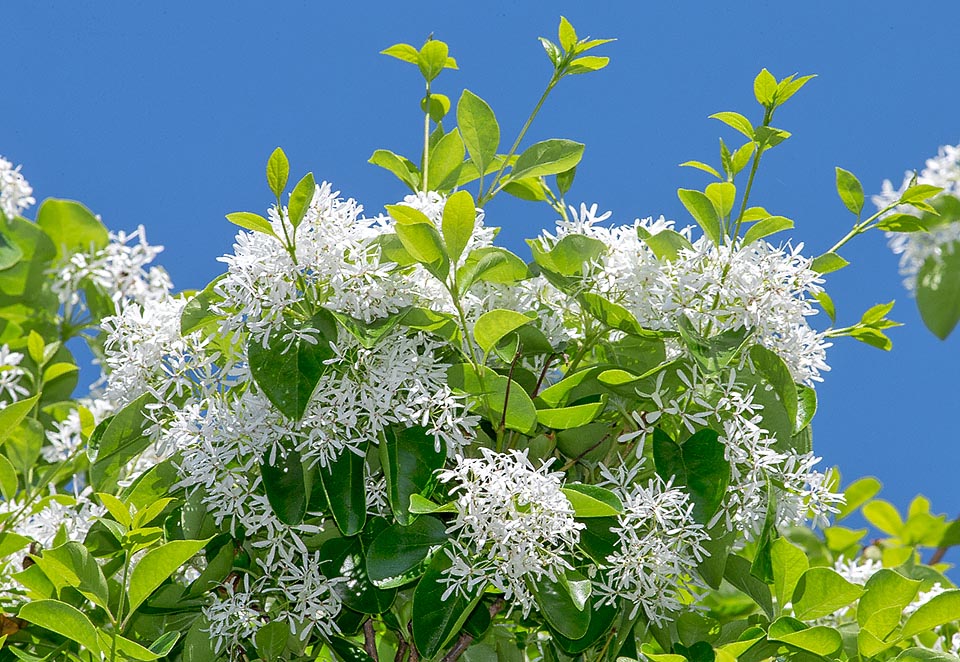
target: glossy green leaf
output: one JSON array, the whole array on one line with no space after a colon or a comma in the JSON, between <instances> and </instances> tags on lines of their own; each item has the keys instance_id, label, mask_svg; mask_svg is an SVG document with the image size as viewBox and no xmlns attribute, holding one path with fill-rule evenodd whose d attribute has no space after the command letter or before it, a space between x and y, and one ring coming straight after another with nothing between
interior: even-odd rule
<instances>
[{"instance_id":1,"label":"glossy green leaf","mask_svg":"<svg viewBox=\"0 0 960 662\"><path fill-rule=\"evenodd\" d=\"M419 60L419 53L416 48L408 44L402 43L398 43L387 48L380 52L380 53L418 66Z\"/></svg>"},{"instance_id":2,"label":"glossy green leaf","mask_svg":"<svg viewBox=\"0 0 960 662\"><path fill-rule=\"evenodd\" d=\"M540 424L555 430L564 430L583 426L591 422L601 414L605 408L606 402L602 400L598 402L560 408L542 409L537 409L537 417Z\"/></svg>"},{"instance_id":3,"label":"glossy green leaf","mask_svg":"<svg viewBox=\"0 0 960 662\"><path fill-rule=\"evenodd\" d=\"M457 122L466 148L471 158L480 171L484 171L488 165L492 163L498 149L500 138L500 129L492 109L483 99L468 90L464 90L458 102L457 109Z\"/></svg>"},{"instance_id":4,"label":"glossy green leaf","mask_svg":"<svg viewBox=\"0 0 960 662\"><path fill-rule=\"evenodd\" d=\"M849 265L849 262L837 254L830 252L821 255L814 259L810 268L815 271L821 274L827 274L841 269Z\"/></svg>"},{"instance_id":5,"label":"glossy green leaf","mask_svg":"<svg viewBox=\"0 0 960 662\"><path fill-rule=\"evenodd\" d=\"M405 583L411 581L412 577L404 576L416 571L430 558L433 551L447 540L446 527L442 521L434 517L425 516L418 518L407 526L397 523L383 530L374 540L367 550L366 559L368 575L375 585L386 588L390 586L392 581L398 578Z\"/></svg>"},{"instance_id":6,"label":"glossy green leaf","mask_svg":"<svg viewBox=\"0 0 960 662\"><path fill-rule=\"evenodd\" d=\"M68 586L72 587L85 597L100 607L107 608L109 597L107 581L96 560L81 543L70 541L52 549L44 550L42 555L31 557L53 583L59 591Z\"/></svg>"},{"instance_id":7,"label":"glossy green leaf","mask_svg":"<svg viewBox=\"0 0 960 662\"><path fill-rule=\"evenodd\" d=\"M306 514L308 497L302 461L299 453L288 441L282 451L278 449L272 462L266 457L259 467L262 481L271 509L280 521L291 526L299 524Z\"/></svg>"},{"instance_id":8,"label":"glossy green leaf","mask_svg":"<svg viewBox=\"0 0 960 662\"><path fill-rule=\"evenodd\" d=\"M526 279L529 275L529 269L524 261L506 249L490 246L473 250L467 257L463 265L457 272L457 281L461 292L467 292L474 283L482 281L505 284L510 284Z\"/></svg>"},{"instance_id":9,"label":"glossy green leaf","mask_svg":"<svg viewBox=\"0 0 960 662\"><path fill-rule=\"evenodd\" d=\"M448 46L445 42L431 39L427 41L419 51L417 62L421 72L427 82L432 81L447 66L448 54ZM391 55L394 53L387 53Z\"/></svg>"},{"instance_id":10,"label":"glossy green leaf","mask_svg":"<svg viewBox=\"0 0 960 662\"><path fill-rule=\"evenodd\" d=\"M748 229L743 238L743 244L748 245L758 240L782 231L794 228L794 222L786 217L780 216L772 216L758 221Z\"/></svg>"},{"instance_id":11,"label":"glossy green leaf","mask_svg":"<svg viewBox=\"0 0 960 662\"><path fill-rule=\"evenodd\" d=\"M290 223L296 228L298 227L304 218L314 197L316 189L316 184L312 173L308 173L295 186L290 196L287 208L287 212Z\"/></svg>"},{"instance_id":12,"label":"glossy green leaf","mask_svg":"<svg viewBox=\"0 0 960 662\"><path fill-rule=\"evenodd\" d=\"M432 274L440 280L445 280L449 272L450 264L442 238L432 223L398 224L395 227L396 234L406 250Z\"/></svg>"},{"instance_id":13,"label":"glossy green leaf","mask_svg":"<svg viewBox=\"0 0 960 662\"><path fill-rule=\"evenodd\" d=\"M6 407L0 410L0 443L4 442L17 428L24 419L36 405L41 396L37 395L7 405Z\"/></svg>"},{"instance_id":14,"label":"glossy green leaf","mask_svg":"<svg viewBox=\"0 0 960 662\"><path fill-rule=\"evenodd\" d=\"M473 233L476 219L476 210L472 195L467 191L458 191L447 198L442 213L442 231L448 254L451 261L458 262Z\"/></svg>"},{"instance_id":15,"label":"glossy green leaf","mask_svg":"<svg viewBox=\"0 0 960 662\"><path fill-rule=\"evenodd\" d=\"M0 223L0 271L7 269L17 264L24 257L24 253L22 249L12 237L8 237L1 221Z\"/></svg>"},{"instance_id":16,"label":"glossy green leaf","mask_svg":"<svg viewBox=\"0 0 960 662\"><path fill-rule=\"evenodd\" d=\"M279 662L287 648L287 642L290 635L290 625L284 621L271 621L260 627L257 631L254 638L257 652L263 662Z\"/></svg>"},{"instance_id":17,"label":"glossy green leaf","mask_svg":"<svg viewBox=\"0 0 960 662\"><path fill-rule=\"evenodd\" d=\"M24 605L19 609L18 617L29 622L49 630L80 644L93 654L99 654L101 649L96 629L89 619L79 610L72 606L57 600L37 600Z\"/></svg>"},{"instance_id":18,"label":"glossy green leaf","mask_svg":"<svg viewBox=\"0 0 960 662\"><path fill-rule=\"evenodd\" d=\"M666 480L674 479L674 485L683 488L689 493L694 504L693 515L698 522L706 523L716 513L723 501L730 478L730 466L724 455L724 446L718 439L718 432L709 429L699 430L682 444L678 444L657 428L654 432L653 446L654 458L657 473Z\"/></svg>"},{"instance_id":19,"label":"glossy green leaf","mask_svg":"<svg viewBox=\"0 0 960 662\"><path fill-rule=\"evenodd\" d=\"M154 402L153 396L147 392L131 402L113 416L103 421L92 434L88 446L88 453L93 454L95 458L89 470L91 484L99 492L111 492L117 486L121 470L132 459L138 455L151 443L149 437L145 436L145 431L151 423L145 416L145 408Z\"/></svg>"},{"instance_id":20,"label":"glossy green leaf","mask_svg":"<svg viewBox=\"0 0 960 662\"><path fill-rule=\"evenodd\" d=\"M875 477L865 477L855 481L845 488L843 493L845 501L839 507L839 511L835 517L835 521L839 521L850 515L858 508L871 499L881 490L881 484Z\"/></svg>"},{"instance_id":21,"label":"glossy green leaf","mask_svg":"<svg viewBox=\"0 0 960 662\"><path fill-rule=\"evenodd\" d=\"M848 210L859 217L864 204L864 194L862 186L858 179L850 172L838 167L836 169L836 187L839 196Z\"/></svg>"},{"instance_id":22,"label":"glossy green leaf","mask_svg":"<svg viewBox=\"0 0 960 662\"><path fill-rule=\"evenodd\" d=\"M227 220L233 224L244 229L269 235L278 238L269 221L258 214L247 212L235 212L226 215Z\"/></svg>"},{"instance_id":23,"label":"glossy green leaf","mask_svg":"<svg viewBox=\"0 0 960 662\"><path fill-rule=\"evenodd\" d=\"M773 104L777 88L777 82L774 76L764 67L755 78L753 86L756 100L762 105L769 106Z\"/></svg>"},{"instance_id":24,"label":"glossy green leaf","mask_svg":"<svg viewBox=\"0 0 960 662\"><path fill-rule=\"evenodd\" d=\"M18 477L17 472L13 465L4 455L0 455L0 493L5 501L9 502L15 500L18 489Z\"/></svg>"},{"instance_id":25,"label":"glossy green leaf","mask_svg":"<svg viewBox=\"0 0 960 662\"><path fill-rule=\"evenodd\" d=\"M810 653L821 656L832 656L841 649L843 641L839 632L835 629L821 625L809 627L804 623L790 617L782 617L770 625L768 633L768 638L773 641L778 641Z\"/></svg>"},{"instance_id":26,"label":"glossy green leaf","mask_svg":"<svg viewBox=\"0 0 960 662\"><path fill-rule=\"evenodd\" d=\"M515 311L506 309L495 309L480 316L474 327L474 336L480 349L486 354L503 338L512 332L521 327L534 322L536 318L532 318Z\"/></svg>"},{"instance_id":27,"label":"glossy green leaf","mask_svg":"<svg viewBox=\"0 0 960 662\"><path fill-rule=\"evenodd\" d=\"M534 595L540 608L540 612L551 627L570 639L579 639L587 633L591 618L592 610L579 607L572 597L567 582L561 577L556 582L545 575L531 582Z\"/></svg>"},{"instance_id":28,"label":"glossy green leaf","mask_svg":"<svg viewBox=\"0 0 960 662\"><path fill-rule=\"evenodd\" d=\"M396 598L397 589L380 589L372 583L367 572L363 536L354 536L347 538L332 538L323 543L320 549L320 570L326 577L342 577L346 580L337 584L333 589L346 607L365 614L379 614L388 610Z\"/></svg>"},{"instance_id":29,"label":"glossy green leaf","mask_svg":"<svg viewBox=\"0 0 960 662\"><path fill-rule=\"evenodd\" d=\"M267 162L266 171L268 186L277 198L281 196L286 186L289 175L289 163L285 154L281 148L277 147L272 153Z\"/></svg>"},{"instance_id":30,"label":"glossy green leaf","mask_svg":"<svg viewBox=\"0 0 960 662\"><path fill-rule=\"evenodd\" d=\"M361 448L361 452L354 452L348 448L344 448L336 459L331 460L317 470L331 512L337 526L343 535L348 536L354 535L362 530L366 521L367 504L364 477L365 458L362 452L366 449Z\"/></svg>"},{"instance_id":31,"label":"glossy green leaf","mask_svg":"<svg viewBox=\"0 0 960 662\"><path fill-rule=\"evenodd\" d=\"M537 410L529 396L518 383L503 376L484 366L477 371L469 364L453 365L447 372L449 385L454 389L477 397L481 405L490 411L491 421L496 427L502 420L506 428L527 434L533 431L537 424Z\"/></svg>"},{"instance_id":32,"label":"glossy green leaf","mask_svg":"<svg viewBox=\"0 0 960 662\"><path fill-rule=\"evenodd\" d=\"M664 261L672 261L677 258L681 250L692 250L692 246L689 240L682 235L672 230L664 229L656 234L647 234L641 237L659 260Z\"/></svg>"},{"instance_id":33,"label":"glossy green leaf","mask_svg":"<svg viewBox=\"0 0 960 662\"><path fill-rule=\"evenodd\" d=\"M685 207L701 228L705 235L715 244L719 244L722 233L721 222L715 206L708 196L698 190L678 189L678 196Z\"/></svg>"},{"instance_id":34,"label":"glossy green leaf","mask_svg":"<svg viewBox=\"0 0 960 662\"><path fill-rule=\"evenodd\" d=\"M554 175L567 171L577 165L582 157L584 145L570 140L562 139L550 139L533 144L521 153L510 173L510 179L516 180L531 177Z\"/></svg>"},{"instance_id":35,"label":"glossy green leaf","mask_svg":"<svg viewBox=\"0 0 960 662\"><path fill-rule=\"evenodd\" d=\"M128 613L132 613L162 584L186 562L201 551L209 540L178 540L165 543L148 551L135 565L130 575L128 595Z\"/></svg>"},{"instance_id":36,"label":"glossy green leaf","mask_svg":"<svg viewBox=\"0 0 960 662\"><path fill-rule=\"evenodd\" d=\"M791 600L798 581L803 574L809 567L809 563L803 550L794 545L785 538L779 538L771 543L771 557L774 583L774 594L779 605L783 605Z\"/></svg>"},{"instance_id":37,"label":"glossy green leaf","mask_svg":"<svg viewBox=\"0 0 960 662\"><path fill-rule=\"evenodd\" d=\"M893 536L900 536L903 530L904 524L897 510L893 505L886 501L877 499L871 501L863 506L862 512L867 521L877 528L886 533Z\"/></svg>"},{"instance_id":38,"label":"glossy green leaf","mask_svg":"<svg viewBox=\"0 0 960 662\"><path fill-rule=\"evenodd\" d=\"M771 591L768 584L754 576L750 561L738 555L732 554L728 557L724 572L724 578L732 585L750 597L770 618L774 615Z\"/></svg>"},{"instance_id":39,"label":"glossy green leaf","mask_svg":"<svg viewBox=\"0 0 960 662\"><path fill-rule=\"evenodd\" d=\"M727 111L723 111L710 115L710 118L718 120L738 131L752 141L755 137L755 133L751 123L748 119L739 113Z\"/></svg>"},{"instance_id":40,"label":"glossy green leaf","mask_svg":"<svg viewBox=\"0 0 960 662\"><path fill-rule=\"evenodd\" d=\"M933 597L927 602L919 607L906 621L900 634L900 639L905 639L956 620L960 614L960 589L951 589Z\"/></svg>"},{"instance_id":41,"label":"glossy green leaf","mask_svg":"<svg viewBox=\"0 0 960 662\"><path fill-rule=\"evenodd\" d=\"M447 190L454 185L464 161L465 153L465 147L459 131L455 129L443 136L431 150L427 170L427 183L431 190Z\"/></svg>"},{"instance_id":42,"label":"glossy green leaf","mask_svg":"<svg viewBox=\"0 0 960 662\"><path fill-rule=\"evenodd\" d=\"M252 340L247 344L247 354L251 375L259 388L275 407L290 419L295 420L302 418L315 387L327 368L324 362L334 356L329 343L337 339L337 322L330 313L321 308L309 322L309 327L317 331L314 343L298 338L291 341L283 339L284 332L273 332L265 347L260 341Z\"/></svg>"},{"instance_id":43,"label":"glossy green leaf","mask_svg":"<svg viewBox=\"0 0 960 662\"><path fill-rule=\"evenodd\" d=\"M574 516L578 518L587 518L610 517L618 515L623 512L623 505L620 499L611 491L601 487L593 485L576 483L567 483L562 491L570 503L574 511Z\"/></svg>"},{"instance_id":44,"label":"glossy green leaf","mask_svg":"<svg viewBox=\"0 0 960 662\"><path fill-rule=\"evenodd\" d=\"M705 194L713 204L719 216L722 218L729 216L733 207L736 195L736 188L731 182L718 182L707 185Z\"/></svg>"},{"instance_id":45,"label":"glossy green leaf","mask_svg":"<svg viewBox=\"0 0 960 662\"><path fill-rule=\"evenodd\" d=\"M411 624L415 644L422 657L433 658L461 627L467 619L482 595L482 587L477 587L470 597L465 597L456 590L445 596L449 585L444 580L446 571L451 567L451 560L442 549L434 557L414 592Z\"/></svg>"},{"instance_id":46,"label":"glossy green leaf","mask_svg":"<svg viewBox=\"0 0 960 662\"><path fill-rule=\"evenodd\" d=\"M371 156L368 162L384 169L393 174L412 190L416 192L420 183L420 174L416 165L411 161L388 150L378 149Z\"/></svg>"},{"instance_id":47,"label":"glossy green leaf","mask_svg":"<svg viewBox=\"0 0 960 662\"><path fill-rule=\"evenodd\" d=\"M960 321L960 242L956 241L941 247L941 255L927 258L916 275L916 298L921 317L929 330L942 340L946 339Z\"/></svg>"},{"instance_id":48,"label":"glossy green leaf","mask_svg":"<svg viewBox=\"0 0 960 662\"><path fill-rule=\"evenodd\" d=\"M794 614L802 620L810 620L823 617L849 605L863 594L863 588L849 582L833 570L825 567L813 567L805 571L798 581L793 598Z\"/></svg>"},{"instance_id":49,"label":"glossy green leaf","mask_svg":"<svg viewBox=\"0 0 960 662\"><path fill-rule=\"evenodd\" d=\"M385 430L379 448L381 463L387 483L387 494L394 517L401 525L410 525L415 517L410 511L410 499L413 494L428 496L436 482L435 471L442 468L447 453L441 444L439 450L433 435L429 434L425 428L418 426L401 428L393 425ZM363 489L362 479L358 489Z\"/></svg>"},{"instance_id":50,"label":"glossy green leaf","mask_svg":"<svg viewBox=\"0 0 960 662\"><path fill-rule=\"evenodd\" d=\"M923 220L912 214L900 213L895 213L882 218L876 223L876 228L882 231L906 233L915 232L923 232L929 230Z\"/></svg>"},{"instance_id":51,"label":"glossy green leaf","mask_svg":"<svg viewBox=\"0 0 960 662\"><path fill-rule=\"evenodd\" d=\"M37 213L36 223L51 239L59 257L64 257L79 252L89 252L104 248L109 242L109 235L105 226L92 212L79 202L49 198L42 203Z\"/></svg>"},{"instance_id":52,"label":"glossy green leaf","mask_svg":"<svg viewBox=\"0 0 960 662\"><path fill-rule=\"evenodd\" d=\"M864 587L865 591L858 604L857 620L859 627L883 641L900 625L903 609L915 599L922 582L917 580L909 579L890 569L885 568L880 570L868 579Z\"/></svg>"}]
</instances>

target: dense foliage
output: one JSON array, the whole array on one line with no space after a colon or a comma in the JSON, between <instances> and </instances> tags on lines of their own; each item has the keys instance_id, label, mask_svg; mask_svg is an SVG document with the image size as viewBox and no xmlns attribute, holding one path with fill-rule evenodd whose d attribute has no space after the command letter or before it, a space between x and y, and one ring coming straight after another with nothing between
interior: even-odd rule
<instances>
[{"instance_id":1,"label":"dense foliage","mask_svg":"<svg viewBox=\"0 0 960 662\"><path fill-rule=\"evenodd\" d=\"M890 303L871 307L856 323L838 327L823 276L848 264L838 253L850 239L873 229L911 234L895 244L909 259L924 320L942 337L956 324L960 311L940 314L960 275L954 251L903 248L929 239L957 218L955 188L925 179L883 189L876 214L863 218L864 190L853 174L837 168L838 196L857 221L830 251L816 258L772 237L794 224L749 199L762 157L791 136L773 124L775 112L813 78L759 73L753 85L762 120L727 111L712 116L736 132L740 146L721 145L719 166L687 161L714 180L703 188L677 191L696 226L653 217L611 227L596 205L567 205L584 145L559 138L524 146L525 134L554 87L567 77L602 70L609 59L593 54L609 40L583 38L562 18L557 42L542 39L553 73L529 120L505 152L494 110L467 89L453 102L434 89L443 71L457 66L443 41L393 45L383 53L416 67L425 83L423 153L412 159L381 149L370 158L411 190L376 216L309 173L291 186L288 158L278 148L267 161L268 213L234 212L226 217L241 229L222 274L201 291L175 293L143 231L114 234L77 201L45 200L32 221L21 216L36 202L18 167L0 159L0 548L3 610L0 660L592 660L647 659L660 662L796 659L958 660L960 592L944 574L943 553L960 540L960 529L918 497L904 517L878 496L880 483L867 477L842 488L839 472L818 470L811 426L832 340L846 336L889 350ZM501 193L552 206L557 224L529 241L530 261L497 245L483 207ZM104 374L87 396L76 399L78 367L68 348L85 341ZM838 524L857 511L886 538Z\"/></svg>"}]
</instances>

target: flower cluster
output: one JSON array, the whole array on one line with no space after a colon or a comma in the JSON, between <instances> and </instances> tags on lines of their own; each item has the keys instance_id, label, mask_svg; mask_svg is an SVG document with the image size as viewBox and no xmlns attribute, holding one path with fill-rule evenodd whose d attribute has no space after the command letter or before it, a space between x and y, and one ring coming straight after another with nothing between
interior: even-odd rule
<instances>
[{"instance_id":1,"label":"flower cluster","mask_svg":"<svg viewBox=\"0 0 960 662\"><path fill-rule=\"evenodd\" d=\"M12 352L8 344L1 344L0 349L0 410L24 397L29 395L29 391L21 382L26 373L20 364L25 356L19 352Z\"/></svg>"},{"instance_id":2,"label":"flower cluster","mask_svg":"<svg viewBox=\"0 0 960 662\"><path fill-rule=\"evenodd\" d=\"M546 576L555 582L564 570L572 568L569 560L584 525L574 520L574 512L567 497L562 493L563 473L549 471L549 463L535 468L526 454L518 451L501 454L481 447L482 458L457 457L453 468L439 473L440 481L454 483L450 493L457 496L457 515L448 527L448 532L456 536L447 552L452 564L447 573L448 587L444 599L456 590L467 596L486 584L492 586L528 615L535 601L526 582Z\"/></svg>"},{"instance_id":3,"label":"flower cluster","mask_svg":"<svg viewBox=\"0 0 960 662\"><path fill-rule=\"evenodd\" d=\"M929 258L940 259L944 255L953 254L960 239L960 219L948 217L944 223L937 223L926 232L888 232L889 245L894 254L900 255L899 269L905 286L910 292L915 292L917 275L920 269ZM882 185L881 192L872 198L879 211L894 205L890 213L917 214L916 210L908 205L897 205L901 196L911 185L920 184L935 186L943 189L939 196L960 197L960 146L945 145L940 147L937 156L927 160L924 169L918 174L911 171L906 172L899 188L895 188L890 180L885 180Z\"/></svg>"},{"instance_id":4,"label":"flower cluster","mask_svg":"<svg viewBox=\"0 0 960 662\"><path fill-rule=\"evenodd\" d=\"M14 218L36 202L32 196L33 190L20 171L21 166L14 167L12 163L0 156L0 213L9 218Z\"/></svg>"}]
</instances>

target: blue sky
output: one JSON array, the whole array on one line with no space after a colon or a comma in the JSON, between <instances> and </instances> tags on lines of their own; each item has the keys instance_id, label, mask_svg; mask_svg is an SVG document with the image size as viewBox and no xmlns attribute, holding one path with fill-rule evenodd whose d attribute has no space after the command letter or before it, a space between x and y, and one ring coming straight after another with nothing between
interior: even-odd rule
<instances>
[{"instance_id":1,"label":"blue sky","mask_svg":"<svg viewBox=\"0 0 960 662\"><path fill-rule=\"evenodd\" d=\"M708 114L733 109L757 118L751 80L763 66L777 75L816 73L820 76L778 113L777 123L794 137L769 155L755 188L755 202L796 220L795 241L804 241L809 254L824 251L846 232L851 220L833 191L834 165L856 172L869 194L887 177L899 183L905 169L920 168L939 145L960 141L960 88L952 81L960 63L954 27L960 23L960 2L924 2L922 12L888 1L707 3L623 2L346 3L278 2L53 3L34 0L4 7L4 101L0 124L0 154L19 164L38 196L81 199L113 229L131 229L142 223L151 242L167 246L161 258L178 288L199 288L221 271L215 258L231 249L233 231L222 215L237 210L262 211L271 200L263 179L264 160L277 144L287 151L296 177L310 170L375 212L404 194L400 183L365 161L377 147L415 154L421 129L419 76L413 68L377 54L395 41L420 44L429 32L449 43L461 71L443 74L435 89L456 98L466 86L493 105L506 138L515 135L549 76L549 65L535 37L554 35L561 12L585 35L619 39L604 50L614 61L603 73L566 79L552 96L528 140L567 136L588 145L569 201L597 202L622 222L661 213L685 223L689 219L676 198L677 187L704 186L706 176L676 166L689 158L716 162L717 138L736 139ZM932 498L935 512L960 513L960 494L954 482L960 456L957 429L960 334L942 343L925 330L897 275L896 261L880 234L859 239L843 253L854 265L827 280L843 323L852 323L870 305L896 298L894 350L887 354L845 338L832 348L815 424L815 450L847 476L876 475L885 483L884 496L903 508L918 491ZM502 226L502 243L526 256L522 239L553 223L547 207L500 198L488 207L488 223Z\"/></svg>"}]
</instances>

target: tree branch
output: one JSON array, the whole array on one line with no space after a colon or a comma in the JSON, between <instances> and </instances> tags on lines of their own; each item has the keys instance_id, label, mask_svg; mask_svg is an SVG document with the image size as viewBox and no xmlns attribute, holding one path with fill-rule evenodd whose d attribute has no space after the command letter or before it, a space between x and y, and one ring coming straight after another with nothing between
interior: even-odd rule
<instances>
[{"instance_id":1,"label":"tree branch","mask_svg":"<svg viewBox=\"0 0 960 662\"><path fill-rule=\"evenodd\" d=\"M368 618L364 623L363 627L364 637L364 649L369 657L375 662L379 662L375 633L372 619Z\"/></svg>"}]
</instances>

